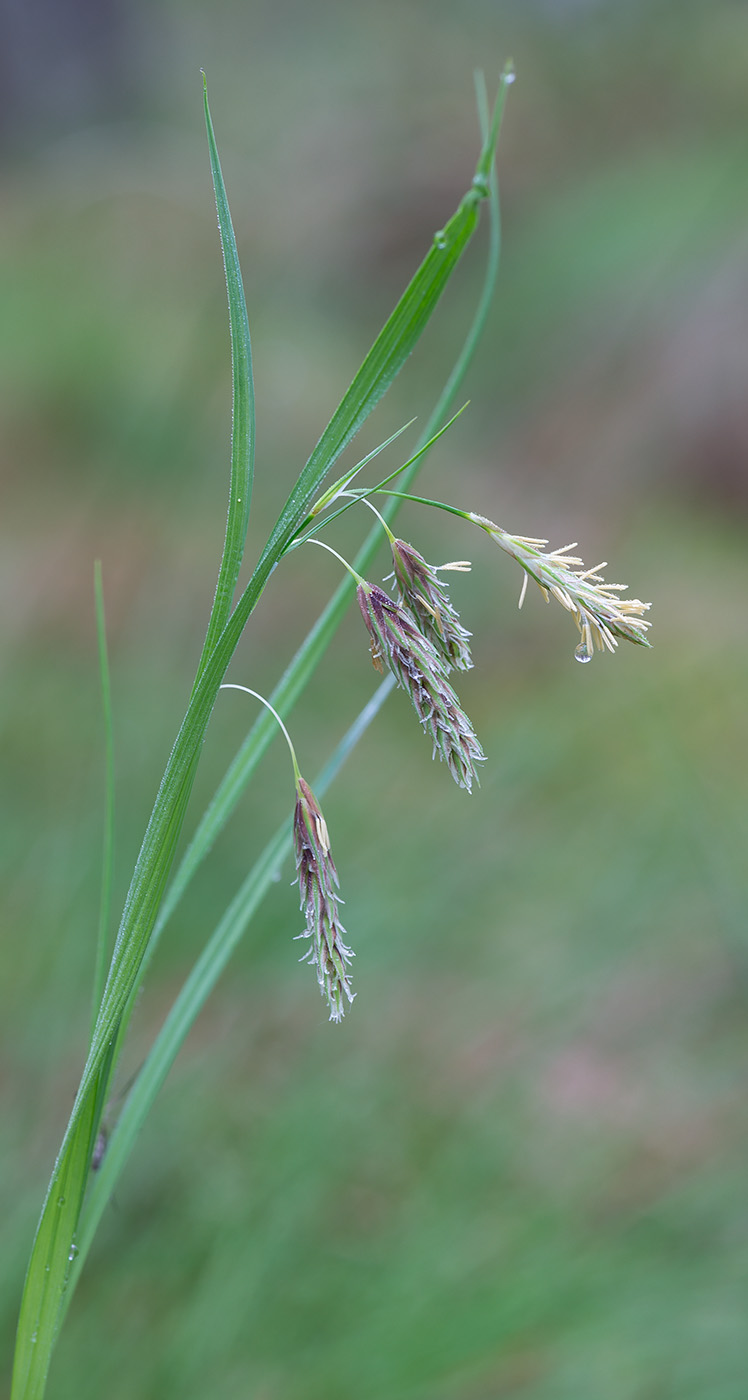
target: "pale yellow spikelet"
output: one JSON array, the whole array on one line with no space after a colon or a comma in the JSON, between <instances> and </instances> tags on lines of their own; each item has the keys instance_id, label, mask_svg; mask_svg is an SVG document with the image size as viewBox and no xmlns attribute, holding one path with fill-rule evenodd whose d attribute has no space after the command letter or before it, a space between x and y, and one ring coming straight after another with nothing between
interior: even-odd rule
<instances>
[{"instance_id":1,"label":"pale yellow spikelet","mask_svg":"<svg viewBox=\"0 0 748 1400\"><path fill-rule=\"evenodd\" d=\"M576 660L584 663L590 660L595 650L614 652L620 638L641 646L650 646L645 634L651 624L643 616L651 605L640 600L620 597L628 585L606 583L600 571L608 566L603 562L592 568L585 568L581 557L569 553L578 546L573 543L552 551L546 550L547 540L510 534L485 517L470 513L469 518L487 532L503 550L517 561L525 572L519 606L523 604L528 577L534 579L548 602L552 596L574 617L581 639L575 651Z\"/></svg>"}]
</instances>

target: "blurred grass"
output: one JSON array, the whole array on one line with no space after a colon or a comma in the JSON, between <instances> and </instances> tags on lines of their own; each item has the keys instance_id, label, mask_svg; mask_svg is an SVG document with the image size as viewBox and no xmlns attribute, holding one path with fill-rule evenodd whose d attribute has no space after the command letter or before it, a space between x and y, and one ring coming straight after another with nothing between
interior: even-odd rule
<instances>
[{"instance_id":1,"label":"blurred grass","mask_svg":"<svg viewBox=\"0 0 748 1400\"><path fill-rule=\"evenodd\" d=\"M469 389L474 405L435 457L429 488L559 545L571 537L654 604L653 649L572 668L572 624L533 595L517 615L518 577L491 547L410 510L402 528L438 558L474 553L475 571L453 587L476 642L477 667L460 688L489 755L482 789L471 800L451 788L396 695L326 804L347 905L359 996L343 1029L329 1028L290 938L299 925L286 872L182 1055L112 1207L62 1337L49 1395L477 1400L517 1394L537 1400L743 1400L748 1247L745 1228L746 922L746 386L745 9L736 5L461 5L276 7L158 7L141 22L143 103L126 124L51 130L6 169L0 244L0 469L3 475L2 909L0 1085L8 1226L1 1300L8 1352L33 1223L82 1063L96 919L102 766L91 577L94 556L102 555L110 631L119 780L116 888L120 899L195 664L221 533L228 454L228 342L196 70L208 68L251 308L260 423L254 549L361 351L451 202L475 152L469 69L514 55L519 71L503 152L505 249L497 314ZM285 757L272 753L162 946L135 1023L130 1072L208 930L289 801ZM244 643L236 678L267 690L333 583L326 559L289 560ZM301 762L320 762L372 685L361 628L350 619L294 722ZM466 316L471 268L377 422L380 437L429 403ZM208 795L244 730L228 709L210 730L195 800Z\"/></svg>"}]
</instances>

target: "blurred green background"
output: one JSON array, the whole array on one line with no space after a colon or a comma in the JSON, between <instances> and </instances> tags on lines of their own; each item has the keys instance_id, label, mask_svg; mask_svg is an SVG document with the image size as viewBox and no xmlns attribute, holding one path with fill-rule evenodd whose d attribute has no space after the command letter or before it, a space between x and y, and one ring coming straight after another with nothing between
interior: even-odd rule
<instances>
[{"instance_id":1,"label":"blurred green background","mask_svg":"<svg viewBox=\"0 0 748 1400\"><path fill-rule=\"evenodd\" d=\"M573 665L573 623L533 593L517 614L518 570L460 523L408 507L401 531L433 558L473 557L452 591L475 640L476 667L459 686L489 756L481 789L468 799L431 758L403 696L394 695L325 803L343 886L358 998L341 1028L329 1026L310 969L297 965L298 899L286 871L186 1045L107 1214L58 1348L49 1397L293 1400L745 1400L748 1363L746 700L748 437L748 8L744 3L641 0L416 0L365 5L36 0L3 7L0 115L0 467L2 471L2 911L0 1071L4 1216L1 1335L8 1356L34 1222L82 1065L89 1011L102 813L102 742L92 602L93 559L102 557L112 656L117 757L118 906L189 689L209 609L225 513L230 391L225 299L202 120L199 66L204 65L245 274L258 390L258 472L249 561L369 343L471 174L477 145L471 71L517 63L500 157L505 241L497 305L464 393L473 403L423 472L428 489L524 533L569 542L653 604L653 647ZM286 755L277 744L166 936L136 1018L119 1085L134 1071L201 944L293 796ZM268 691L338 579L331 560L312 550L274 577L232 666L232 678ZM485 227L417 353L359 441L366 449L416 413L424 423L468 322L482 274ZM373 688L362 626L350 617L292 723L303 769L312 775ZM226 696L209 731L190 820L193 824L255 712ZM350 516L337 540L356 547Z\"/></svg>"}]
</instances>

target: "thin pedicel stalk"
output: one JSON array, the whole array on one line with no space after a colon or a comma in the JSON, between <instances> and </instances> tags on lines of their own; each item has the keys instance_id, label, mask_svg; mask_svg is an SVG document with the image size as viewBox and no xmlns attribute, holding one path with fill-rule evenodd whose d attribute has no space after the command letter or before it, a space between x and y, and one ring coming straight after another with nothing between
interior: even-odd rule
<instances>
[{"instance_id":1,"label":"thin pedicel stalk","mask_svg":"<svg viewBox=\"0 0 748 1400\"><path fill-rule=\"evenodd\" d=\"M221 688L243 691L260 701L275 718L286 740L294 769L296 796L293 830L297 875L301 899L300 907L306 918L306 931L296 937L310 939L310 948L300 961L308 961L316 968L318 983L330 1010L330 1021L341 1022L345 1011L345 998L351 1004L355 995L351 990L348 966L354 954L343 941L344 930L338 915L338 874L332 858L327 824L313 792L300 773L294 746L284 722L267 699L248 686L226 682Z\"/></svg>"},{"instance_id":2,"label":"thin pedicel stalk","mask_svg":"<svg viewBox=\"0 0 748 1400\"><path fill-rule=\"evenodd\" d=\"M299 779L299 769L295 749L288 730L283 720L271 703L260 693L244 684L225 682L220 685L220 690L234 689L250 695L261 703L275 719L285 739L292 762L295 778Z\"/></svg>"}]
</instances>

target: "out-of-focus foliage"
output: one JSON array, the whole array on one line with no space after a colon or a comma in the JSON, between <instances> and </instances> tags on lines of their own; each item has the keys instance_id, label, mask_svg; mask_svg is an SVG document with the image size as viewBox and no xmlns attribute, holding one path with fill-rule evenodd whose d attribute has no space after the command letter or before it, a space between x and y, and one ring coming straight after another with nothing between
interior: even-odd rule
<instances>
[{"instance_id":1,"label":"out-of-focus foliage","mask_svg":"<svg viewBox=\"0 0 748 1400\"><path fill-rule=\"evenodd\" d=\"M287 871L183 1053L100 1235L59 1346L50 1396L482 1400L515 1393L536 1400L743 1400L748 1359L745 1208L746 950L746 509L748 505L748 14L740 3L519 3L99 7L97 39L87 7L66 0L65 40L41 50L15 29L6 34L0 251L0 396L2 701L0 1080L7 1229L1 1299L7 1350L36 1213L83 1060L97 905L102 763L92 592L93 558L102 556L110 628L119 780L117 887L121 897L197 659L224 522L230 393L223 285L202 123L199 65L205 66L244 268L254 341L259 432L252 554L367 345L462 187L477 147L470 71L514 57L518 72L502 147L504 250L497 309L467 390L473 402L429 464L428 491L580 552L653 602L652 653L627 650L578 668L570 619L532 594L517 615L518 574L466 526L408 508L401 531L435 560L473 554L475 571L452 582L478 663L459 688L490 758L471 800L430 759L402 696L395 696L325 805L346 897L358 997L342 1028L330 1027L292 938L300 924ZM165 938L135 1024L132 1071L195 952L293 795L286 756L273 753ZM235 678L267 690L336 580L329 558L300 551L273 580L235 664ZM314 770L373 685L361 623L351 617L292 725L305 772ZM481 275L476 254L361 446L429 408L463 330ZM216 712L199 776L196 812L251 719L232 705Z\"/></svg>"}]
</instances>

